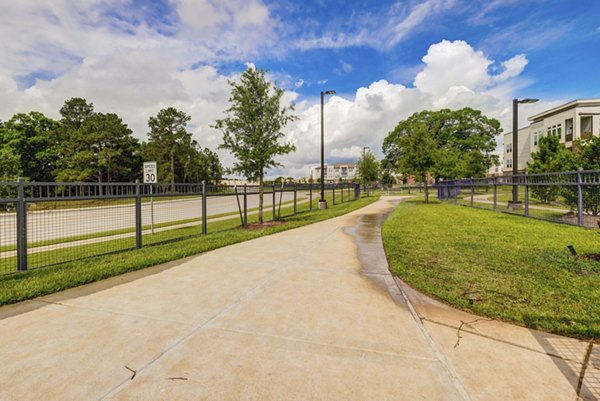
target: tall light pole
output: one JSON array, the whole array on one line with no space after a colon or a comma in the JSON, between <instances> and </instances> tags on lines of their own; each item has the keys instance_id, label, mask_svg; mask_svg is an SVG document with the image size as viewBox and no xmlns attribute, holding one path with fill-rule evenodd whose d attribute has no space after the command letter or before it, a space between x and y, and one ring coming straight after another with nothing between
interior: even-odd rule
<instances>
[{"instance_id":1,"label":"tall light pole","mask_svg":"<svg viewBox=\"0 0 600 401\"><path fill-rule=\"evenodd\" d=\"M363 147L362 163L362 167L363 173L361 177L361 179L363 179L363 191L367 192L366 191L366 181L364 177L364 173L365 165L364 167L365 159L365 152L367 149L371 149L368 147Z\"/></svg>"},{"instance_id":2,"label":"tall light pole","mask_svg":"<svg viewBox=\"0 0 600 401\"><path fill-rule=\"evenodd\" d=\"M323 91L320 92L321 108L321 191L319 203L319 209L322 210L327 208L327 203L325 199L324 192L325 183L324 182L325 177L324 170L324 95L332 95L336 93L335 89L323 92Z\"/></svg>"},{"instance_id":3,"label":"tall light pole","mask_svg":"<svg viewBox=\"0 0 600 401\"><path fill-rule=\"evenodd\" d=\"M518 105L528 103L535 103L540 99L531 99L527 98L525 99L513 99L513 141L512 145L513 163L513 183L516 182L516 177L518 173ZM515 205L519 204L518 197L518 185L514 183L513 188L513 198L511 203Z\"/></svg>"}]
</instances>

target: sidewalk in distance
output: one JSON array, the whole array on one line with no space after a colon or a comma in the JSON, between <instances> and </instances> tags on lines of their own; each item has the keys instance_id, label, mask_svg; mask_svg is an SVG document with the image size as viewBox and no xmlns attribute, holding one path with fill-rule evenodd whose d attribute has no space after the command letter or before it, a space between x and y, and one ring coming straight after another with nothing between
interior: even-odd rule
<instances>
[{"instance_id":1,"label":"sidewalk in distance","mask_svg":"<svg viewBox=\"0 0 600 401\"><path fill-rule=\"evenodd\" d=\"M68 400L91 399L144 400L180 399L239 400L387 400L410 399L439 400L484 399L562 400L576 399L578 368L586 354L587 344L546 334L546 343L539 341L539 333L493 321L492 333L487 337L462 330L460 344L456 348L458 318L470 319L447 307L415 302L417 312L428 319L420 322L387 271L370 269L367 256L359 259L357 244L366 243L381 250L372 257L381 263L382 253L377 226L371 235L356 229L366 218L388 212L392 203L382 200L352 214L213 251L180 262L141 271L9 307L0 308L1 400ZM562 341L572 354L573 373L539 348ZM375 277L380 276L389 286L379 285ZM471 332L481 326L469 326ZM419 295L409 293L409 300Z\"/></svg>"}]
</instances>

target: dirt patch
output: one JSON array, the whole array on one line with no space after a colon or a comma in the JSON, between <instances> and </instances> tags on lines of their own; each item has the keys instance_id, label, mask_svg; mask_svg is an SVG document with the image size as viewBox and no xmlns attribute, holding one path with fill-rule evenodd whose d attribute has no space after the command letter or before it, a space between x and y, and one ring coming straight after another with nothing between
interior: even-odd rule
<instances>
[{"instance_id":1,"label":"dirt patch","mask_svg":"<svg viewBox=\"0 0 600 401\"><path fill-rule=\"evenodd\" d=\"M257 230L272 227L279 226L285 224L285 222L283 221L267 221L269 222L259 223L253 223L249 224L244 228L251 230ZM243 226L239 226L240 228Z\"/></svg>"},{"instance_id":2,"label":"dirt patch","mask_svg":"<svg viewBox=\"0 0 600 401\"><path fill-rule=\"evenodd\" d=\"M590 228L600 228L600 215L596 216L583 214L583 226ZM562 216L560 219L563 222L574 225L577 225L578 220L577 213L569 212Z\"/></svg>"}]
</instances>

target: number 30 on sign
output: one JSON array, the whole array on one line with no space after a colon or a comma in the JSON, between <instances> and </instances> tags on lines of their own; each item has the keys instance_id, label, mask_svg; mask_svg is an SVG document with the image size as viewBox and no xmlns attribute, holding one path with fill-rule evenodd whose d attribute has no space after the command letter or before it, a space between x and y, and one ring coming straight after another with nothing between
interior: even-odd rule
<instances>
[{"instance_id":1,"label":"number 30 on sign","mask_svg":"<svg viewBox=\"0 0 600 401\"><path fill-rule=\"evenodd\" d=\"M143 182L146 183L157 183L157 163L155 162L144 162L143 165Z\"/></svg>"}]
</instances>

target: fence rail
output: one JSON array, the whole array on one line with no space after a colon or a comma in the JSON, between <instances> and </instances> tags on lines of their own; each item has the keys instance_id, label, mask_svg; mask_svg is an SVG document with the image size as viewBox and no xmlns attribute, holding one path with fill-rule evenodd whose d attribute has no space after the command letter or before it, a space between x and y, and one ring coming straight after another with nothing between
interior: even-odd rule
<instances>
[{"instance_id":1,"label":"fence rail","mask_svg":"<svg viewBox=\"0 0 600 401\"><path fill-rule=\"evenodd\" d=\"M472 207L488 209L556 222L592 228L600 228L600 170L581 170L577 171L537 174L528 174L510 175L487 178L465 179L439 182L433 186L437 193L438 199Z\"/></svg>"},{"instance_id":2,"label":"fence rail","mask_svg":"<svg viewBox=\"0 0 600 401\"><path fill-rule=\"evenodd\" d=\"M0 275L40 268L84 258L139 248L208 233L211 222L211 233L247 224L258 205L259 186L253 185L238 186L170 183L151 184L135 183L37 183L20 180L16 182L0 182ZM311 210L320 196L320 184L281 184L263 187L265 221L268 215L274 221ZM333 204L355 200L360 196L360 187L352 182L325 185L325 198Z\"/></svg>"}]
</instances>

